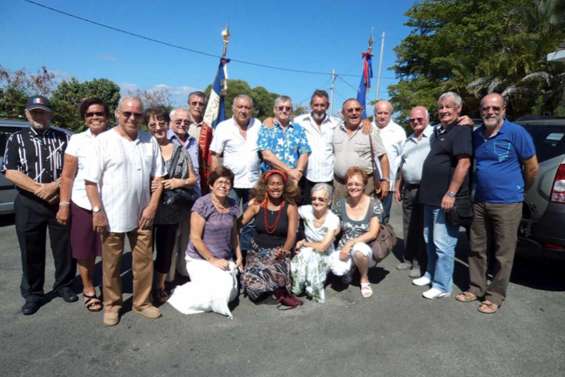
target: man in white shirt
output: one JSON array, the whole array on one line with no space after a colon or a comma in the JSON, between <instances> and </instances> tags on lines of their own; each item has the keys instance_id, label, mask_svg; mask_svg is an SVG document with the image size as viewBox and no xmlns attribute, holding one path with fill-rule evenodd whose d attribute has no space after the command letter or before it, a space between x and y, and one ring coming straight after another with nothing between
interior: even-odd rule
<instances>
[{"instance_id":1,"label":"man in white shirt","mask_svg":"<svg viewBox=\"0 0 565 377\"><path fill-rule=\"evenodd\" d=\"M398 173L396 182L395 197L398 202L402 202L403 214L403 230L404 248L400 263L396 268L400 270L410 270L409 275L412 279L422 275L421 267L425 268L426 251L423 235L423 207L418 201L418 196L422 174L423 164L430 150L430 140L433 134L433 127L429 125L429 112L424 106L417 106L411 109L409 120L413 133L402 143Z\"/></svg>"},{"instance_id":2,"label":"man in white shirt","mask_svg":"<svg viewBox=\"0 0 565 377\"><path fill-rule=\"evenodd\" d=\"M85 179L87 195L92 206L93 222L96 231L102 233L103 281L104 305L104 325L113 326L118 323L122 301L120 266L126 235L129 240L132 252L133 292L133 311L153 320L161 315L159 309L153 306L150 301L153 274L152 235L152 222L156 212L161 192L161 186L151 194L150 187L152 179L162 177L165 173L158 143L147 133L138 130L143 117L143 106L139 97L123 97L115 113L118 125L97 137L95 145L88 157Z\"/></svg>"},{"instance_id":3,"label":"man in white shirt","mask_svg":"<svg viewBox=\"0 0 565 377\"><path fill-rule=\"evenodd\" d=\"M252 117L254 104L252 98L244 94L240 94L233 99L233 116L217 125L210 147L212 165L211 170L218 168L222 163L234 173L234 182L232 191L230 195L242 207L250 200L249 195L250 189L254 187L260 176L260 161L257 146L258 133L262 122Z\"/></svg>"},{"instance_id":4,"label":"man in white shirt","mask_svg":"<svg viewBox=\"0 0 565 377\"><path fill-rule=\"evenodd\" d=\"M392 104L388 101L380 100L375 103L374 110L374 124L378 130L386 151L390 166L389 177L382 177L390 182L390 191L393 191L399 162L400 148L402 143L406 138L406 133L403 128L390 119L394 110ZM382 192L382 202L384 211L383 216L383 223L388 223L392 202L393 192L389 194Z\"/></svg>"},{"instance_id":5,"label":"man in white shirt","mask_svg":"<svg viewBox=\"0 0 565 377\"><path fill-rule=\"evenodd\" d=\"M335 157L332 145L333 133L339 123L338 119L326 114L330 104L328 93L323 90L315 90L312 95L310 103L311 109L311 113L300 115L293 120L305 129L307 139L312 151L309 157L305 176L301 181L302 204L310 204L310 192L313 186L317 183L326 183L331 185L333 181Z\"/></svg>"}]
</instances>

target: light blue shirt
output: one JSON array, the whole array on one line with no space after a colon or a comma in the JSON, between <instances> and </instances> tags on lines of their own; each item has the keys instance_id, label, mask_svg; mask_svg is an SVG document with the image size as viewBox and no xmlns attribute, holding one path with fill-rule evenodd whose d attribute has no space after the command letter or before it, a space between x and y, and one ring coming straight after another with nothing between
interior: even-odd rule
<instances>
[{"instance_id":1,"label":"light blue shirt","mask_svg":"<svg viewBox=\"0 0 565 377\"><path fill-rule=\"evenodd\" d=\"M401 147L400 162L400 166L399 168L404 184L419 184L422 177L422 171L424 162L430 150L430 141L433 134L433 127L429 125L423 131L420 139L419 140L413 132L404 142Z\"/></svg>"},{"instance_id":2,"label":"light blue shirt","mask_svg":"<svg viewBox=\"0 0 565 377\"><path fill-rule=\"evenodd\" d=\"M197 181L194 187L194 190L200 197L201 193L200 176L199 171L198 144L196 139L192 136L188 135L186 142L183 142L173 131L169 129L167 135L169 141L173 143L181 146L188 154L191 160L194 171Z\"/></svg>"}]
</instances>

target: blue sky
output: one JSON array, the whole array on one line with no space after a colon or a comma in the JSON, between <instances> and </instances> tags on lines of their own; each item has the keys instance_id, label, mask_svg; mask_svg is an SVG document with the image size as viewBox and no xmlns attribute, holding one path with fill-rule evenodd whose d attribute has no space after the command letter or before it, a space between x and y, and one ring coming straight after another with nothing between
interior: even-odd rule
<instances>
[{"instance_id":1,"label":"blue sky","mask_svg":"<svg viewBox=\"0 0 565 377\"><path fill-rule=\"evenodd\" d=\"M228 23L232 34L227 57L265 64L304 70L329 72L326 76L284 72L250 66L235 62L229 63L229 78L246 80L251 86L263 86L271 91L292 96L295 103L307 103L311 92L317 88L329 89L331 81L329 73L334 68L337 73L352 74L356 77L345 76L336 81L335 103L339 104L347 97L355 96L361 72L361 53L367 46L367 40L373 26L376 40L373 68L376 75L381 32L386 32L381 97L387 97L387 86L396 81L390 68L395 62L394 48L410 31L403 25L406 20L404 13L414 4L415 0L381 1L344 1L340 0L292 1L170 1L124 0L72 1L37 0L37 2L106 24L179 45L220 55L222 48L220 30ZM212 82L218 60L141 40L61 15L20 0L0 2L0 46L2 53L0 64L11 70L22 68L34 73L43 64L62 78L73 76L81 80L105 77L116 82L125 90L132 88L148 89L164 85L170 89L176 102L183 103L186 93L194 88L202 89ZM376 76L368 99L376 98Z\"/></svg>"}]
</instances>

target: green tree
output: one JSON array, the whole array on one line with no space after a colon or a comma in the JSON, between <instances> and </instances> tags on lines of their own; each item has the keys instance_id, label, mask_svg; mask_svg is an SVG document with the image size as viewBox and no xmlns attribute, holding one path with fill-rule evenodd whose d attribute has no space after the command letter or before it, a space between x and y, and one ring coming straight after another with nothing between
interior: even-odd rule
<instances>
[{"instance_id":1,"label":"green tree","mask_svg":"<svg viewBox=\"0 0 565 377\"><path fill-rule=\"evenodd\" d=\"M234 97L240 94L245 94L250 96L254 102L255 112L254 116L262 120L267 117L274 115L273 112L274 101L278 95L278 94L270 92L263 87L259 86L251 88L247 82L242 80L228 80L228 88L225 99L226 117L232 117L232 106ZM211 86L208 86L205 91L208 97L211 90Z\"/></svg>"},{"instance_id":2,"label":"green tree","mask_svg":"<svg viewBox=\"0 0 565 377\"><path fill-rule=\"evenodd\" d=\"M72 79L61 82L53 92L51 99L52 106L54 111L53 123L61 127L68 128L76 132L85 130L85 126L83 121L80 117L79 108L81 101L88 97L97 97L104 101L109 107L110 111L110 117L112 117L120 98L120 89L118 85L107 79L95 79L90 81L80 82L74 78L70 78Z\"/></svg>"},{"instance_id":3,"label":"green tree","mask_svg":"<svg viewBox=\"0 0 565 377\"><path fill-rule=\"evenodd\" d=\"M388 88L391 98L397 109L401 111L401 118L406 117L410 108L416 105L427 105L431 114L435 114L437 97L444 91L453 90L462 95L465 103L464 111L472 116L478 116L478 102L482 96L493 91L503 93L509 104L509 117L516 117L533 112L552 114L563 100L563 64L549 64L546 60L546 54L554 50L565 37L565 30L549 22L554 7L542 6L543 1L527 0L492 0L487 2L476 0L424 0L411 8L406 14L408 18L406 25L412 28L411 33L396 47L397 61L393 69L400 81Z\"/></svg>"}]
</instances>

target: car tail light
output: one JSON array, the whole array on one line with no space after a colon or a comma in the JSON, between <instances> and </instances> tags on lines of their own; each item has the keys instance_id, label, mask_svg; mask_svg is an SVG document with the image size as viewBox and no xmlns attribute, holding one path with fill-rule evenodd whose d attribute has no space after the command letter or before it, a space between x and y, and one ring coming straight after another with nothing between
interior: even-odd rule
<instances>
[{"instance_id":1,"label":"car tail light","mask_svg":"<svg viewBox=\"0 0 565 377\"><path fill-rule=\"evenodd\" d=\"M551 196L551 202L565 204L565 164L561 164L558 169L554 180L552 188L550 198Z\"/></svg>"}]
</instances>

